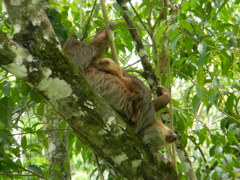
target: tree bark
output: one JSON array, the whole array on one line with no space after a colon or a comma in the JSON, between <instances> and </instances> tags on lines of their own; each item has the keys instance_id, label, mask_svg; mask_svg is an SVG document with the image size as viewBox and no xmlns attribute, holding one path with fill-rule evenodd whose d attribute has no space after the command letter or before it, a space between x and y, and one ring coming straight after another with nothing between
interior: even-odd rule
<instances>
[{"instance_id":1,"label":"tree bark","mask_svg":"<svg viewBox=\"0 0 240 180\"><path fill-rule=\"evenodd\" d=\"M162 158L154 159L152 154L143 144L133 131L115 111L99 96L88 86L83 76L69 60L62 54L61 49L46 15L44 11L45 5L45 1L33 1L23 0L10 1L6 0L7 10L14 26L14 36L13 40L9 39L4 33L0 32L0 65L18 78L25 81L41 94L64 120L71 126L77 137L93 149L96 154L104 159L109 165L112 168L129 179L145 179L149 180L170 179L178 179L177 173Z\"/></svg>"},{"instance_id":2,"label":"tree bark","mask_svg":"<svg viewBox=\"0 0 240 180\"><path fill-rule=\"evenodd\" d=\"M66 123L61 122L60 118L58 117L50 111L49 112L49 107L45 107L45 114L47 114L47 116L44 121L45 128L46 130L50 129L54 129L52 131L48 131L48 142L47 157L49 161L49 179L52 180L58 179L71 180L70 160L69 153L68 132L67 128L66 130L59 128L65 126L66 129Z\"/></svg>"}]
</instances>

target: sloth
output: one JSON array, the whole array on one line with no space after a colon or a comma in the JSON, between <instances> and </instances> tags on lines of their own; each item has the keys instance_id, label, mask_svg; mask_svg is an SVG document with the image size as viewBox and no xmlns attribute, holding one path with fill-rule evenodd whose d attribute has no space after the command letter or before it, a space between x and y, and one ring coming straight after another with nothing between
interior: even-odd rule
<instances>
[{"instance_id":1,"label":"sloth","mask_svg":"<svg viewBox=\"0 0 240 180\"><path fill-rule=\"evenodd\" d=\"M141 80L136 77L131 75L126 72L112 60L107 58L100 59L100 58L106 50L109 44L109 41L107 33L108 27L104 28L101 32L97 34L89 44L86 44L78 40L72 35L69 36L63 47L64 54L69 57L77 67L84 75L89 85L94 89L120 114L126 118L129 125L133 127L135 132L140 136L145 144L155 149L161 148L177 139L177 135L160 120L156 120L156 111L158 111L166 106L170 100L170 98L165 88L161 88L162 95L152 101L150 92Z\"/></svg>"}]
</instances>

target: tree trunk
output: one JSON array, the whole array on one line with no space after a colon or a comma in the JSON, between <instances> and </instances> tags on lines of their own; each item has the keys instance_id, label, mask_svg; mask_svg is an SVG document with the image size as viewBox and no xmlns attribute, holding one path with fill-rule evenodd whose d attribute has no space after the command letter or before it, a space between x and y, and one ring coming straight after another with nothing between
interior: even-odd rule
<instances>
[{"instance_id":1,"label":"tree trunk","mask_svg":"<svg viewBox=\"0 0 240 180\"><path fill-rule=\"evenodd\" d=\"M47 154L49 162L49 176L51 180L58 179L71 180L70 161L69 153L68 148L69 150L68 143L68 130L64 130L63 127L66 127L66 123L61 122L60 118L55 115L48 110L48 108L46 108L45 113L49 115L45 118L45 122L44 122L46 130L50 129L48 132L48 145Z\"/></svg>"}]
</instances>

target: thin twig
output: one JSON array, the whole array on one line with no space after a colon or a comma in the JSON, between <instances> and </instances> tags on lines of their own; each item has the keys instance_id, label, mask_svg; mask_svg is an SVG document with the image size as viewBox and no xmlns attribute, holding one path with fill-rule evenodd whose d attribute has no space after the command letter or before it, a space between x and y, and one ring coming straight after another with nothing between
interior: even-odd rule
<instances>
[{"instance_id":1,"label":"thin twig","mask_svg":"<svg viewBox=\"0 0 240 180\"><path fill-rule=\"evenodd\" d=\"M29 176L27 177L31 176L35 176L37 175L27 174L18 174L10 173L6 173L2 172L4 173L0 173L0 175L13 176Z\"/></svg>"},{"instance_id":2,"label":"thin twig","mask_svg":"<svg viewBox=\"0 0 240 180\"><path fill-rule=\"evenodd\" d=\"M113 58L114 61L118 64L119 64L118 59L117 53L115 45L111 31L109 28L107 28L107 32L110 43L111 51ZM105 23L105 25L106 27L109 27L109 21L106 8L105 3L105 1L104 0L100 0L103 14L104 19Z\"/></svg>"},{"instance_id":3,"label":"thin twig","mask_svg":"<svg viewBox=\"0 0 240 180\"><path fill-rule=\"evenodd\" d=\"M206 157L205 157L204 153L200 147L195 141L190 141L193 142L194 145L196 146L200 153L203 158L204 162L207 163Z\"/></svg>"},{"instance_id":4,"label":"thin twig","mask_svg":"<svg viewBox=\"0 0 240 180\"><path fill-rule=\"evenodd\" d=\"M94 152L94 157L97 167L100 179L103 180L104 180L103 172L102 171L100 167L100 165L97 154L95 153Z\"/></svg>"},{"instance_id":5,"label":"thin twig","mask_svg":"<svg viewBox=\"0 0 240 180\"><path fill-rule=\"evenodd\" d=\"M89 29L90 22L92 18L93 12L96 6L97 0L95 0L93 7L91 11L91 13L88 19L85 30L83 34L83 36L81 40L81 41L85 41L84 40L86 37L86 35Z\"/></svg>"},{"instance_id":6,"label":"thin twig","mask_svg":"<svg viewBox=\"0 0 240 180\"><path fill-rule=\"evenodd\" d=\"M39 130L28 132L17 133L8 135L9 136L13 136L27 134L33 134L41 132L49 132L54 131L58 131L62 130L60 131L68 130L72 130L69 128L51 128L53 129Z\"/></svg>"},{"instance_id":7,"label":"thin twig","mask_svg":"<svg viewBox=\"0 0 240 180\"><path fill-rule=\"evenodd\" d=\"M143 77L143 72L142 71L131 68L132 69L127 69L124 71L128 72L132 72L137 73Z\"/></svg>"},{"instance_id":8,"label":"thin twig","mask_svg":"<svg viewBox=\"0 0 240 180\"><path fill-rule=\"evenodd\" d=\"M145 25L144 23L135 9L130 0L128 1L131 7L138 18L140 22L149 35L151 35L148 29Z\"/></svg>"},{"instance_id":9,"label":"thin twig","mask_svg":"<svg viewBox=\"0 0 240 180\"><path fill-rule=\"evenodd\" d=\"M127 69L127 68L132 66L142 61L140 60L139 60L135 62L129 65L128 65L122 69Z\"/></svg>"}]
</instances>

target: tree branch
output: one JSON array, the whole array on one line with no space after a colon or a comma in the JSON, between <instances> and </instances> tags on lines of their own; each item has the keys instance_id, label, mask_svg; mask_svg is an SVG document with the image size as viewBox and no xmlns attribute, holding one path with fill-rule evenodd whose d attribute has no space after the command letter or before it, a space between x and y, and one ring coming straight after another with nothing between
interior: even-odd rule
<instances>
[{"instance_id":1,"label":"tree branch","mask_svg":"<svg viewBox=\"0 0 240 180\"><path fill-rule=\"evenodd\" d=\"M137 31L137 27L136 27L132 18L127 15L129 14L125 13L128 11L128 7L124 4L123 3L119 3L119 4L123 11L122 14L123 17L128 26L129 31L132 37L136 44L136 49L138 53L141 60L141 62L145 71L144 70L143 76L145 79L149 79L149 78L153 80L153 84L149 84L149 85L152 90L156 89L157 86L158 88L158 79L152 68L148 58L147 53L145 49L140 36ZM158 90L160 91L156 91L157 93L162 91ZM160 95L162 94L157 94Z\"/></svg>"}]
</instances>

